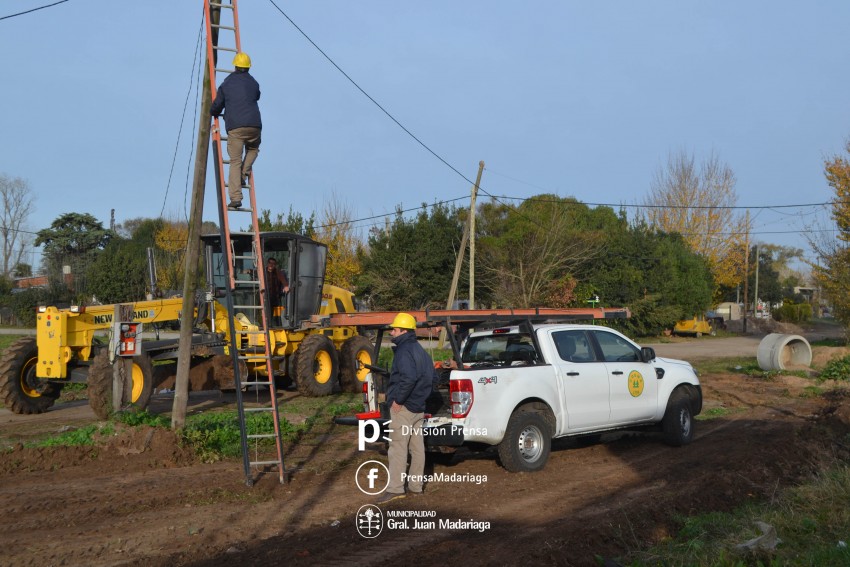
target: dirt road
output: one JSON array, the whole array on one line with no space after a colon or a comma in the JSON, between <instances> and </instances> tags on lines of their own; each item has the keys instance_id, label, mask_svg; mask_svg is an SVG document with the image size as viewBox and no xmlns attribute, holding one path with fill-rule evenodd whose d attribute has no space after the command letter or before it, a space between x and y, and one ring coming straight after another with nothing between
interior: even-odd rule
<instances>
[{"instance_id":1,"label":"dirt road","mask_svg":"<svg viewBox=\"0 0 850 567\"><path fill-rule=\"evenodd\" d=\"M570 441L556 442L550 462L541 473L513 475L500 468L492 454L465 454L429 469L456 479L430 482L425 495L392 503L384 512L419 514L420 525L408 517L407 529L385 527L373 540L362 537L355 526L359 509L371 501L354 484L357 465L369 459L386 460L375 452L357 453L355 429L324 424L289 448L287 465L294 470L290 482L281 486L275 477L263 477L252 489L244 486L241 461L202 464L178 445L170 431L137 429L134 433L115 436L104 447L17 449L0 456L0 500L4 503L0 526L5 545L0 550L0 565L346 565L369 564L513 565L519 563L551 565L595 565L595 556L617 557L660 540L677 528L677 515L730 509L746 501L768 499L837 458L849 458L847 446L834 442L850 433L850 399L843 394L812 395L812 381L794 376L763 378L718 374L702 376L706 412L719 416L698 422L695 443L683 448L669 448L652 433L609 433L599 443L586 446ZM5 437L63 423L62 416L86 411L77 405L19 422L1 417Z\"/></svg>"}]
</instances>

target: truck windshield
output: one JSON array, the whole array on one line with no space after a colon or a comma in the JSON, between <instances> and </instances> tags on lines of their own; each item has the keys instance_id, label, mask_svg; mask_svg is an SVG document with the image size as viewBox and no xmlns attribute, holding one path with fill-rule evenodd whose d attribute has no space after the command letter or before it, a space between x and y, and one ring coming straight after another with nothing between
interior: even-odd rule
<instances>
[{"instance_id":1,"label":"truck windshield","mask_svg":"<svg viewBox=\"0 0 850 567\"><path fill-rule=\"evenodd\" d=\"M508 334L498 334L475 336L468 338L462 356L462 362L467 364L478 365L482 363L500 363L509 365L515 362L533 363L538 359L531 338L528 334L512 333Z\"/></svg>"}]
</instances>

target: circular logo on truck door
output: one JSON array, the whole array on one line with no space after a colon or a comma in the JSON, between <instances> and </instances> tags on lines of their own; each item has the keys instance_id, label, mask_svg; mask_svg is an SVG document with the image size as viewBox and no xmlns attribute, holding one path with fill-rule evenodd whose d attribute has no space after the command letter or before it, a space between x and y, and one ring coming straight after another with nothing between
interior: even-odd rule
<instances>
[{"instance_id":1,"label":"circular logo on truck door","mask_svg":"<svg viewBox=\"0 0 850 567\"><path fill-rule=\"evenodd\" d=\"M642 393L644 389L644 379L641 373L636 370L630 372L628 380L628 387L630 394L634 397L639 397Z\"/></svg>"}]
</instances>

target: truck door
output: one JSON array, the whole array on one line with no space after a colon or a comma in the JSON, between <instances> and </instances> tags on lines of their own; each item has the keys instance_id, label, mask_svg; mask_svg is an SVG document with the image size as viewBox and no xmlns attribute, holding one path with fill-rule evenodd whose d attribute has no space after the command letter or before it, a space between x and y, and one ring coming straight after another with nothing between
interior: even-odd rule
<instances>
[{"instance_id":1,"label":"truck door","mask_svg":"<svg viewBox=\"0 0 850 567\"><path fill-rule=\"evenodd\" d=\"M607 425L610 420L610 388L607 368L605 364L599 360L584 330L552 331L552 339L559 357L553 362L563 386L564 397L563 402L566 408L570 432Z\"/></svg>"},{"instance_id":2,"label":"truck door","mask_svg":"<svg viewBox=\"0 0 850 567\"><path fill-rule=\"evenodd\" d=\"M639 348L619 334L599 328L591 331L606 366L610 390L611 423L616 424L647 420L654 417L657 407L658 384L654 367L647 363L642 362Z\"/></svg>"}]
</instances>

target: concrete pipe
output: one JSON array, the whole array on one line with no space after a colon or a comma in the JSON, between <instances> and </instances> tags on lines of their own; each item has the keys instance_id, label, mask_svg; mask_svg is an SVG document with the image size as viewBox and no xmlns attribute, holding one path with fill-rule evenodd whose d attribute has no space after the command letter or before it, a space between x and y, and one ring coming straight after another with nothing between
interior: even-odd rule
<instances>
[{"instance_id":1,"label":"concrete pipe","mask_svg":"<svg viewBox=\"0 0 850 567\"><path fill-rule=\"evenodd\" d=\"M783 370L789 367L810 366L812 359L812 350L806 339L798 335L790 335L773 333L766 336L759 345L757 353L757 359L759 366L762 370Z\"/></svg>"}]
</instances>

